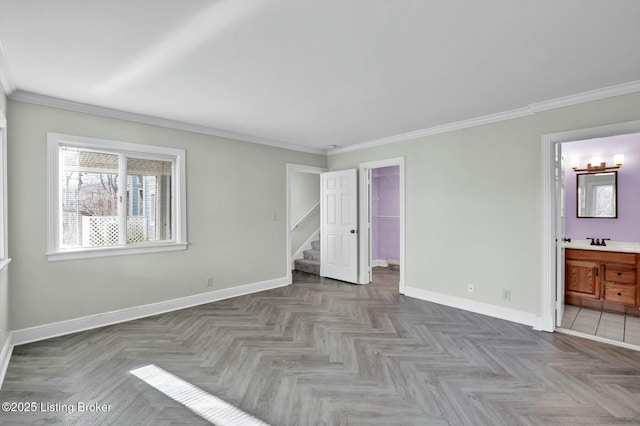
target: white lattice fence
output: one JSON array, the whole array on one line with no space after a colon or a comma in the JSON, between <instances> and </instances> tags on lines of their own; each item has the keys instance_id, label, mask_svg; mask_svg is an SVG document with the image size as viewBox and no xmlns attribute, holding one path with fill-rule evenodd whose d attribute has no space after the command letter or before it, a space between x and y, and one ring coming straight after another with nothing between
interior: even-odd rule
<instances>
[{"instance_id":1,"label":"white lattice fence","mask_svg":"<svg viewBox=\"0 0 640 426\"><path fill-rule=\"evenodd\" d=\"M83 216L82 238L84 247L97 246L113 246L119 244L119 222L117 216ZM127 243L147 241L147 216L133 216L127 218Z\"/></svg>"}]
</instances>

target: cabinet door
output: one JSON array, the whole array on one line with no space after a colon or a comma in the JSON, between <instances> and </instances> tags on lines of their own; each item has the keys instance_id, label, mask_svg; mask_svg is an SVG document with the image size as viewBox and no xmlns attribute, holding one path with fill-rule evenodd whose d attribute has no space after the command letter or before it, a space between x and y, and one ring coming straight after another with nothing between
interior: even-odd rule
<instances>
[{"instance_id":1,"label":"cabinet door","mask_svg":"<svg viewBox=\"0 0 640 426\"><path fill-rule=\"evenodd\" d=\"M600 283L599 264L595 262L571 260L566 259L565 288L566 293L572 294L578 296L598 299L600 296Z\"/></svg>"}]
</instances>

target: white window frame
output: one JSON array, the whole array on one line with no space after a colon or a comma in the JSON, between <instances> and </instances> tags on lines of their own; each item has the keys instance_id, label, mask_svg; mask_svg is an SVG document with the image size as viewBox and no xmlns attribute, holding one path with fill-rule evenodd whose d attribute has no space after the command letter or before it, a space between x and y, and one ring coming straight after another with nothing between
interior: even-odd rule
<instances>
[{"instance_id":1,"label":"white window frame","mask_svg":"<svg viewBox=\"0 0 640 426\"><path fill-rule=\"evenodd\" d=\"M138 144L79 136L54 133L47 133L47 179L47 219L48 223L47 234L47 256L49 261L53 261L158 252L184 250L187 246L185 158L185 150L181 149ZM59 181L59 146L70 146L123 155L130 157L157 159L161 157L170 158L174 164L172 180L172 240L167 240L102 247L61 248L60 194Z\"/></svg>"},{"instance_id":2,"label":"white window frame","mask_svg":"<svg viewBox=\"0 0 640 426\"><path fill-rule=\"evenodd\" d=\"M8 232L7 211L8 207L7 198L7 122L5 117L0 111L0 271L7 267L11 260L8 256Z\"/></svg>"}]
</instances>

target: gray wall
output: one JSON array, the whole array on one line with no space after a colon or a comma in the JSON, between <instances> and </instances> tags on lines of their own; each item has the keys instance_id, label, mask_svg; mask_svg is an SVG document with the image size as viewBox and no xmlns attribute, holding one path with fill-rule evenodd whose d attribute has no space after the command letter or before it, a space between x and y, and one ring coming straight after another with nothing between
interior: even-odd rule
<instances>
[{"instance_id":1,"label":"gray wall","mask_svg":"<svg viewBox=\"0 0 640 426\"><path fill-rule=\"evenodd\" d=\"M291 219L293 224L300 219L306 212L320 200L320 175L313 173L291 172Z\"/></svg>"},{"instance_id":2,"label":"gray wall","mask_svg":"<svg viewBox=\"0 0 640 426\"><path fill-rule=\"evenodd\" d=\"M340 154L330 155L328 161L331 170L354 168L363 162L404 156L406 163L406 286L469 299L538 314L541 283L541 215L542 149L541 136L545 134L640 119L640 93L636 93L543 112L531 116ZM512 289L512 301L502 301L502 288ZM467 294L466 283L475 283L475 293Z\"/></svg>"},{"instance_id":3,"label":"gray wall","mask_svg":"<svg viewBox=\"0 0 640 426\"><path fill-rule=\"evenodd\" d=\"M286 207L286 162L326 167L326 157L255 144L17 102L9 100L9 213L11 272L10 316L14 330L187 296L287 276L287 268L285 211ZM188 226L189 248L185 251L54 262L48 262L46 256L46 132L55 132L145 144L182 148L186 149ZM206 277L214 277L214 288L206 288Z\"/></svg>"}]
</instances>

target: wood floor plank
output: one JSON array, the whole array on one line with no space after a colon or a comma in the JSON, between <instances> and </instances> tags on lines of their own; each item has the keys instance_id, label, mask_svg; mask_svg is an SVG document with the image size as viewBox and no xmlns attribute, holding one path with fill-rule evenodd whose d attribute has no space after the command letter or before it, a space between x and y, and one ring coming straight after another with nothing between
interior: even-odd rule
<instances>
[{"instance_id":1,"label":"wood floor plank","mask_svg":"<svg viewBox=\"0 0 640 426\"><path fill-rule=\"evenodd\" d=\"M0 401L33 401L76 405L80 402L110 404L109 412L48 412L22 413L0 412L0 424L147 424L151 425L206 424L202 418L133 377L128 372L152 363L209 393L272 425L457 425L640 424L640 353L568 335L537 332L524 326L399 295L397 289L398 273L377 267L372 285L357 286L296 272L293 285L125 323L16 347L0 395ZM604 331L608 330L608 316L577 315L573 322ZM633 324L625 338L634 338Z\"/></svg>"}]
</instances>

